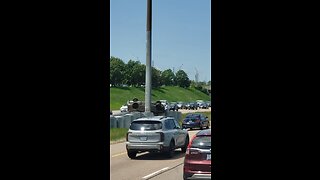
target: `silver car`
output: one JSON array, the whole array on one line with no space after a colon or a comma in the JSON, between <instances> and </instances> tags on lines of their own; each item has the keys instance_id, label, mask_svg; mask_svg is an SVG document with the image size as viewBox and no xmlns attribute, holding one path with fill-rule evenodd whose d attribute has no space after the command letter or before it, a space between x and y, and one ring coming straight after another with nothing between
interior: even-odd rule
<instances>
[{"instance_id":1,"label":"silver car","mask_svg":"<svg viewBox=\"0 0 320 180\"><path fill-rule=\"evenodd\" d=\"M137 153L146 152L161 152L165 153L170 159L173 155L176 148L181 148L182 152L186 152L187 147L189 142L189 136L187 130L181 128L179 124L173 117L157 116L151 117L146 117L134 120L131 124L129 129L127 133L126 141L126 146L128 157L132 159L136 157Z\"/></svg>"}]
</instances>

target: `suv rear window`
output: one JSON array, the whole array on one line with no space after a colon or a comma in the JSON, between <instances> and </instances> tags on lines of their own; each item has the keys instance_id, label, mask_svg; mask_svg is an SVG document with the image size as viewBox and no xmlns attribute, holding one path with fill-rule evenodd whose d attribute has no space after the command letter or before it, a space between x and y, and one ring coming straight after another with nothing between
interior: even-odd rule
<instances>
[{"instance_id":1,"label":"suv rear window","mask_svg":"<svg viewBox=\"0 0 320 180\"><path fill-rule=\"evenodd\" d=\"M195 148L206 149L210 149L211 147L211 136L198 136L200 137L196 137L192 142L191 147Z\"/></svg>"},{"instance_id":2,"label":"suv rear window","mask_svg":"<svg viewBox=\"0 0 320 180\"><path fill-rule=\"evenodd\" d=\"M132 130L143 130L141 129L148 130L155 130L162 129L162 123L159 121L135 121L137 122L132 122L130 128Z\"/></svg>"}]
</instances>

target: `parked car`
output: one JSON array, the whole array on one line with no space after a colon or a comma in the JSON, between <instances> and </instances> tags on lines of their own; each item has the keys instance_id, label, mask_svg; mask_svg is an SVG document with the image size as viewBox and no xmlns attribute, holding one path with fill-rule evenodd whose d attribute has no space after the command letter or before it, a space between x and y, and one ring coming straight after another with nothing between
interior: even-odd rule
<instances>
[{"instance_id":1,"label":"parked car","mask_svg":"<svg viewBox=\"0 0 320 180\"><path fill-rule=\"evenodd\" d=\"M205 101L201 100L196 100L196 102L198 105L198 106Z\"/></svg>"},{"instance_id":2,"label":"parked car","mask_svg":"<svg viewBox=\"0 0 320 180\"><path fill-rule=\"evenodd\" d=\"M208 109L209 108L207 103L203 102L199 103L199 108L202 109Z\"/></svg>"},{"instance_id":3,"label":"parked car","mask_svg":"<svg viewBox=\"0 0 320 180\"><path fill-rule=\"evenodd\" d=\"M189 179L211 179L211 129L206 129L208 130L203 130L198 132L192 139L188 145L184 161L183 172L183 178L184 180Z\"/></svg>"},{"instance_id":4,"label":"parked car","mask_svg":"<svg viewBox=\"0 0 320 180\"><path fill-rule=\"evenodd\" d=\"M206 102L208 105L208 107L211 107L211 101L206 101Z\"/></svg>"},{"instance_id":5,"label":"parked car","mask_svg":"<svg viewBox=\"0 0 320 180\"><path fill-rule=\"evenodd\" d=\"M137 119L132 122L126 136L126 145L127 153L128 157L132 159L136 158L137 153L146 152L144 151L153 152L160 152L165 153L169 158L173 157L175 148L181 148L182 152L185 152L189 142L189 136L187 130L181 128L179 124L173 117L159 116L154 116L152 117L146 117Z\"/></svg>"},{"instance_id":6,"label":"parked car","mask_svg":"<svg viewBox=\"0 0 320 180\"><path fill-rule=\"evenodd\" d=\"M190 106L190 102L186 102L188 103L185 103L184 109L189 109Z\"/></svg>"},{"instance_id":7,"label":"parked car","mask_svg":"<svg viewBox=\"0 0 320 180\"><path fill-rule=\"evenodd\" d=\"M169 112L170 110L174 111L178 111L178 106L176 102L171 102L169 105Z\"/></svg>"},{"instance_id":8,"label":"parked car","mask_svg":"<svg viewBox=\"0 0 320 180\"><path fill-rule=\"evenodd\" d=\"M121 106L120 109L121 112L128 112L128 106L129 105L125 104Z\"/></svg>"},{"instance_id":9,"label":"parked car","mask_svg":"<svg viewBox=\"0 0 320 180\"><path fill-rule=\"evenodd\" d=\"M180 101L177 103L178 109L184 109L185 107L185 103Z\"/></svg>"},{"instance_id":10,"label":"parked car","mask_svg":"<svg viewBox=\"0 0 320 180\"><path fill-rule=\"evenodd\" d=\"M191 110L197 110L198 108L198 106L196 102L190 102L188 108L189 110L193 109Z\"/></svg>"},{"instance_id":11,"label":"parked car","mask_svg":"<svg viewBox=\"0 0 320 180\"><path fill-rule=\"evenodd\" d=\"M202 130L204 127L208 129L210 125L210 123L207 116L202 115L204 114L198 113L191 113L186 116L182 122L182 127L186 129L187 128L193 129L194 128L200 128Z\"/></svg>"}]
</instances>

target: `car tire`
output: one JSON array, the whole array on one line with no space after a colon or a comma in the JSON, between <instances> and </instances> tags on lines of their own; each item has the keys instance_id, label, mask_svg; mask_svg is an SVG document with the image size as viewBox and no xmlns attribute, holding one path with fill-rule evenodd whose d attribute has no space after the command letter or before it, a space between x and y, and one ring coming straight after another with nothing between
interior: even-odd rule
<instances>
[{"instance_id":1,"label":"car tire","mask_svg":"<svg viewBox=\"0 0 320 180\"><path fill-rule=\"evenodd\" d=\"M172 141L171 140L169 148L166 154L168 158L172 158L174 154L175 148L174 142Z\"/></svg>"},{"instance_id":2,"label":"car tire","mask_svg":"<svg viewBox=\"0 0 320 180\"><path fill-rule=\"evenodd\" d=\"M127 154L130 159L135 159L136 157L137 152L131 151L127 151Z\"/></svg>"},{"instance_id":3,"label":"car tire","mask_svg":"<svg viewBox=\"0 0 320 180\"><path fill-rule=\"evenodd\" d=\"M181 150L183 153L187 153L186 152L189 142L189 136L186 137L184 148L183 146L181 149Z\"/></svg>"}]
</instances>

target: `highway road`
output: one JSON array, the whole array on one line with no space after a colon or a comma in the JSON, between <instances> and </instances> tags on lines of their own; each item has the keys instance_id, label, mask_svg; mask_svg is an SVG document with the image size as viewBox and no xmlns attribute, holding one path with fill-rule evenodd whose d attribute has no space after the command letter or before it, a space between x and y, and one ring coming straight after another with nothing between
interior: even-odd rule
<instances>
[{"instance_id":1,"label":"highway road","mask_svg":"<svg viewBox=\"0 0 320 180\"><path fill-rule=\"evenodd\" d=\"M164 155L159 153L150 153L146 152L144 153L138 154L136 159L130 159L127 155L125 146L125 142L121 143L110 145L110 157L111 161L110 168L110 176L111 180L136 180L157 179L174 180L183 179L182 171L184 158L184 153L181 152L181 149L176 149L174 157L170 159ZM190 139L200 130L190 130L189 135Z\"/></svg>"},{"instance_id":2,"label":"highway road","mask_svg":"<svg viewBox=\"0 0 320 180\"><path fill-rule=\"evenodd\" d=\"M145 180L149 179L154 180L183 180L183 163L185 154L181 152L181 149L176 149L174 157L170 159L164 155L159 153L148 153L148 152L137 154L137 159L130 159L127 155L126 151L125 142L121 141L119 143L115 143L110 144L110 180ZM212 111L211 109L200 109L196 110L179 110L183 113L200 112ZM190 139L200 130L194 129L196 130L188 130L189 135ZM211 126L211 118L210 121Z\"/></svg>"}]
</instances>

